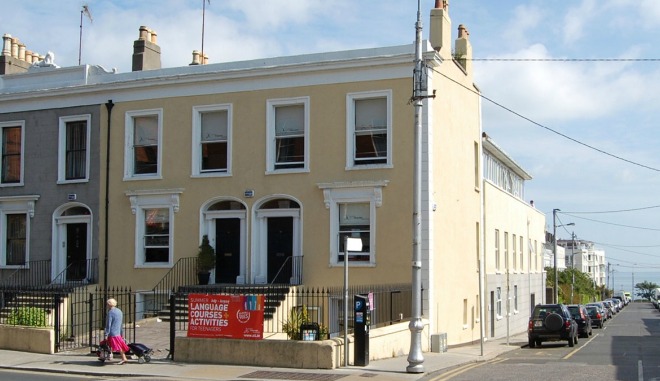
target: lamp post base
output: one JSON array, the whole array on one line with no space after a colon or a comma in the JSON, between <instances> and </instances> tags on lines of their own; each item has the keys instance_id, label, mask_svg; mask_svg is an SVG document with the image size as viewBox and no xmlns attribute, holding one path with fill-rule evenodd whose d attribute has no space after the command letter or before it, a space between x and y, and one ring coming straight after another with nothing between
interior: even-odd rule
<instances>
[{"instance_id":1,"label":"lamp post base","mask_svg":"<svg viewBox=\"0 0 660 381\"><path fill-rule=\"evenodd\" d=\"M423 328L423 324L421 318L416 318L411 320L409 324L409 328L411 332L411 344L408 359L409 364L405 370L409 373L424 373L424 368L423 364L424 360L421 348L421 335Z\"/></svg>"}]
</instances>

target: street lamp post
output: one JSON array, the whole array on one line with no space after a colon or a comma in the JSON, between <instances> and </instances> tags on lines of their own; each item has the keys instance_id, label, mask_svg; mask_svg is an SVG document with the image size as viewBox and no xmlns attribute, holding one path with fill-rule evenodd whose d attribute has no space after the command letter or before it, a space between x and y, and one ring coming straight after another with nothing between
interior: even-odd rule
<instances>
[{"instance_id":1,"label":"street lamp post","mask_svg":"<svg viewBox=\"0 0 660 381\"><path fill-rule=\"evenodd\" d=\"M557 213L561 209L553 209L553 242L554 242L553 246L554 278L553 303L558 303L558 272L557 249L557 244L556 231L557 227L568 226L574 226L576 223L570 223L563 225L557 225L556 221L556 217Z\"/></svg>"}]
</instances>

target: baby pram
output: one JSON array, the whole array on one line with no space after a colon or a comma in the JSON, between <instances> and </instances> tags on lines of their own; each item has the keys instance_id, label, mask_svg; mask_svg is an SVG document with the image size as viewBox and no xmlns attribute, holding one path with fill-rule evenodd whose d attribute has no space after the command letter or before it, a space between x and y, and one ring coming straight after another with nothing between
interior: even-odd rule
<instances>
[{"instance_id":1,"label":"baby pram","mask_svg":"<svg viewBox=\"0 0 660 381\"><path fill-rule=\"evenodd\" d=\"M130 351L125 353L128 356L134 356L138 358L138 363L150 362L153 351L154 350L141 343L132 343L128 344ZM112 351L108 344L107 344L106 340L102 340L97 347L96 353L100 362L110 361L113 357Z\"/></svg>"}]
</instances>

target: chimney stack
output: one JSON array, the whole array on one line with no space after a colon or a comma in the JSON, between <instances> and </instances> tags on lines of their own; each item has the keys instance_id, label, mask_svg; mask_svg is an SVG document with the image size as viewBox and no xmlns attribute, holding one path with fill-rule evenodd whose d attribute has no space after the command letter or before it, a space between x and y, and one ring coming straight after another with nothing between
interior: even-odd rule
<instances>
[{"instance_id":1,"label":"chimney stack","mask_svg":"<svg viewBox=\"0 0 660 381\"><path fill-rule=\"evenodd\" d=\"M434 9L431 9L430 18L430 30L429 39L433 47L440 55L444 59L450 59L451 55L451 22L448 9L449 5L448 0L436 0Z\"/></svg>"},{"instance_id":2,"label":"chimney stack","mask_svg":"<svg viewBox=\"0 0 660 381\"><path fill-rule=\"evenodd\" d=\"M157 44L157 33L145 26L141 26L139 30L139 36L138 40L134 41L134 50L132 58L132 71L138 71L160 69L161 67L161 59L160 61L161 52L160 48Z\"/></svg>"},{"instance_id":3,"label":"chimney stack","mask_svg":"<svg viewBox=\"0 0 660 381\"><path fill-rule=\"evenodd\" d=\"M455 43L455 51L456 59L463 68L467 73L471 73L472 69L471 67L472 61L472 49L471 44L469 41L469 33L466 27L461 23L458 28L458 37Z\"/></svg>"},{"instance_id":4,"label":"chimney stack","mask_svg":"<svg viewBox=\"0 0 660 381\"><path fill-rule=\"evenodd\" d=\"M37 62L38 58L34 61L33 56L38 57L38 54L27 50L25 45L17 38L13 37L9 34L3 34L3 43L0 58L0 75L23 73L27 72L33 62Z\"/></svg>"}]
</instances>

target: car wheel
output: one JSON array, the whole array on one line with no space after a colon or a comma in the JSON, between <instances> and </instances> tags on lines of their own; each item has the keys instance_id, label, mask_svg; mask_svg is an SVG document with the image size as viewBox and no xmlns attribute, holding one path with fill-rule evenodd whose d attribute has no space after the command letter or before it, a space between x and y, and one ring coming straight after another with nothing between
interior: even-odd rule
<instances>
[{"instance_id":1,"label":"car wheel","mask_svg":"<svg viewBox=\"0 0 660 381\"><path fill-rule=\"evenodd\" d=\"M528 341L529 345L530 348L534 348L535 346L535 342L534 340L530 338Z\"/></svg>"},{"instance_id":2,"label":"car wheel","mask_svg":"<svg viewBox=\"0 0 660 381\"><path fill-rule=\"evenodd\" d=\"M542 341L539 339L536 340L536 345L537 347L541 347L541 345Z\"/></svg>"},{"instance_id":3,"label":"car wheel","mask_svg":"<svg viewBox=\"0 0 660 381\"><path fill-rule=\"evenodd\" d=\"M550 313L552 314L547 315L544 321L546 328L551 331L560 331L564 324L564 318L558 314L554 313Z\"/></svg>"},{"instance_id":4,"label":"car wheel","mask_svg":"<svg viewBox=\"0 0 660 381\"><path fill-rule=\"evenodd\" d=\"M574 336L570 336L568 339L568 343L569 347L574 347L575 343L574 340L575 342L575 338Z\"/></svg>"},{"instance_id":5,"label":"car wheel","mask_svg":"<svg viewBox=\"0 0 660 381\"><path fill-rule=\"evenodd\" d=\"M574 337L574 344L578 344L578 336L577 333Z\"/></svg>"}]
</instances>

